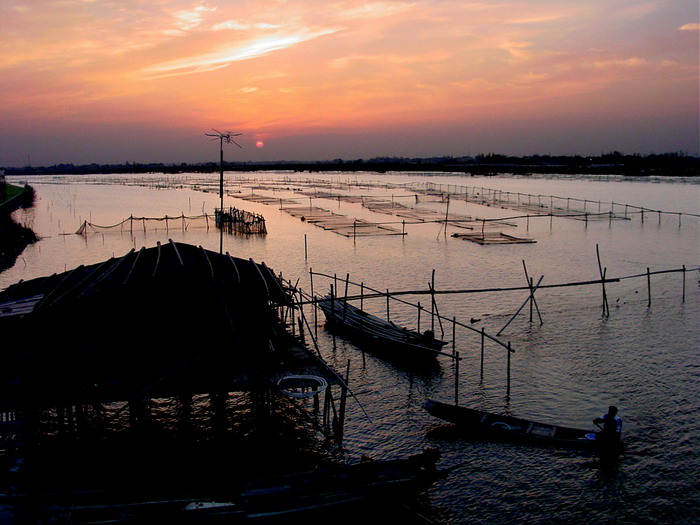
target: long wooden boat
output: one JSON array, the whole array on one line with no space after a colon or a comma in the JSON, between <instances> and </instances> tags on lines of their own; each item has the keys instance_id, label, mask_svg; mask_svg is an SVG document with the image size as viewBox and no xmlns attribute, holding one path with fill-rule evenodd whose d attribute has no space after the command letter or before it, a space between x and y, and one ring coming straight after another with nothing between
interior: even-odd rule
<instances>
[{"instance_id":1,"label":"long wooden boat","mask_svg":"<svg viewBox=\"0 0 700 525\"><path fill-rule=\"evenodd\" d=\"M454 424L466 434L477 438L539 446L548 446L583 449L614 451L621 449L621 442L600 439L600 433L594 431L567 427L537 422L511 416L500 415L432 400L427 400L423 406L431 415Z\"/></svg>"},{"instance_id":2,"label":"long wooden boat","mask_svg":"<svg viewBox=\"0 0 700 525\"><path fill-rule=\"evenodd\" d=\"M422 334L372 315L354 306L342 299L326 296L318 303L330 326L368 346L375 350L384 351L388 356L405 359L432 358L440 355L453 356L440 350L448 343L435 338L432 332L428 331Z\"/></svg>"},{"instance_id":3,"label":"long wooden boat","mask_svg":"<svg viewBox=\"0 0 700 525\"><path fill-rule=\"evenodd\" d=\"M362 516L374 516L376 510L400 509L428 489L436 479L445 474L435 466L441 454L435 449L426 449L422 453L404 458L381 461L364 461L350 465L340 464L314 470L252 481L231 491L219 487L216 497L171 499L162 497L156 500L134 499L120 502L112 497L99 499L100 493L94 496L84 493L75 495L74 499L89 498L84 502L73 501L68 507L57 503L45 509L53 523L89 524L100 523L149 523L157 521L181 523L243 523L256 522L269 523L306 521L317 515L343 516L355 513Z\"/></svg>"}]
</instances>

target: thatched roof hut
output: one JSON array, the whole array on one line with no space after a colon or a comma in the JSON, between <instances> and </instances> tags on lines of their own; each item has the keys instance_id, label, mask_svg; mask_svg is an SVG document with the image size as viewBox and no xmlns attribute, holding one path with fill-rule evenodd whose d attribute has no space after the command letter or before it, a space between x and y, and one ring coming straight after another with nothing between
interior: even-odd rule
<instances>
[{"instance_id":1,"label":"thatched roof hut","mask_svg":"<svg viewBox=\"0 0 700 525\"><path fill-rule=\"evenodd\" d=\"M331 383L338 379L316 356L288 334L277 313L292 306L291 297L267 265L205 250L200 247L170 241L91 265L47 277L20 282L0 293L0 331L5 334L0 372L0 410L15 410L29 405L35 408L80 402L100 402L171 394L185 390L191 393L253 389L273 384L278 378L291 373L312 373L326 376Z\"/></svg>"}]
</instances>

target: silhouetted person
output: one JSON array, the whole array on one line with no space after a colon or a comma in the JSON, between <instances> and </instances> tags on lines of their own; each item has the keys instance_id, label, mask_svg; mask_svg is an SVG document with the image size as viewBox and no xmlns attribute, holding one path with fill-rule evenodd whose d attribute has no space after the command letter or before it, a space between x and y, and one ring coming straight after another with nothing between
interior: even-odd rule
<instances>
[{"instance_id":1,"label":"silhouetted person","mask_svg":"<svg viewBox=\"0 0 700 525\"><path fill-rule=\"evenodd\" d=\"M621 418L617 416L618 409L614 406L609 406L608 413L599 418L594 419L593 422L598 425L603 425L602 430L599 434L599 438L611 441L619 441L621 436L622 422Z\"/></svg>"}]
</instances>

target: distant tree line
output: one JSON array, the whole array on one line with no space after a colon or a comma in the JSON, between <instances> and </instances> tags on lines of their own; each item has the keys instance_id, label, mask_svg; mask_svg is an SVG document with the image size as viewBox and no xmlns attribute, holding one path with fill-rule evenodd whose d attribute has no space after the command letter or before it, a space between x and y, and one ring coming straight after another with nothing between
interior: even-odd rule
<instances>
[{"instance_id":1,"label":"distant tree line","mask_svg":"<svg viewBox=\"0 0 700 525\"><path fill-rule=\"evenodd\" d=\"M627 154L614 151L596 156L557 156L547 155L513 156L491 153L473 156L417 158L389 157L349 160L337 159L324 161L224 162L225 171L268 171L272 170L319 171L373 171L377 172L404 171L426 171L455 172L476 175L493 175L505 173L524 174L617 174L634 176L653 175L682 176L700 176L700 158L681 152L643 155L639 154ZM89 164L85 165L59 164L51 166L10 168L5 169L6 175L67 174L97 174L218 172L220 168L219 162L170 164L160 163L128 163L122 164Z\"/></svg>"}]
</instances>

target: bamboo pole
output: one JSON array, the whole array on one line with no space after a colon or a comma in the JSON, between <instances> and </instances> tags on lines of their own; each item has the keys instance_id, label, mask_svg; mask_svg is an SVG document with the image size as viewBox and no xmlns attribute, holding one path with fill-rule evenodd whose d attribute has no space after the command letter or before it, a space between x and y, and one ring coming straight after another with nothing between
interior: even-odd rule
<instances>
[{"instance_id":1,"label":"bamboo pole","mask_svg":"<svg viewBox=\"0 0 700 525\"><path fill-rule=\"evenodd\" d=\"M539 286L544 276L542 275L538 281L537 285L530 290L530 295L506 324L496 335L499 336L505 329L515 318L530 300L530 296L532 296Z\"/></svg>"},{"instance_id":2,"label":"bamboo pole","mask_svg":"<svg viewBox=\"0 0 700 525\"><path fill-rule=\"evenodd\" d=\"M647 267L647 275L648 295L648 307L651 307L651 276L649 267Z\"/></svg>"},{"instance_id":3,"label":"bamboo pole","mask_svg":"<svg viewBox=\"0 0 700 525\"><path fill-rule=\"evenodd\" d=\"M453 324L452 337L452 341L453 355L456 355L456 317L453 316Z\"/></svg>"},{"instance_id":4,"label":"bamboo pole","mask_svg":"<svg viewBox=\"0 0 700 525\"><path fill-rule=\"evenodd\" d=\"M507 350L507 398L510 398L511 384L511 355L513 352L511 348L511 344L509 340Z\"/></svg>"},{"instance_id":5,"label":"bamboo pole","mask_svg":"<svg viewBox=\"0 0 700 525\"><path fill-rule=\"evenodd\" d=\"M480 357L480 377L483 382L484 368L484 361L485 339L485 331L483 327L481 329L481 341L480 350L481 348Z\"/></svg>"},{"instance_id":6,"label":"bamboo pole","mask_svg":"<svg viewBox=\"0 0 700 525\"><path fill-rule=\"evenodd\" d=\"M454 393L455 405L458 405L459 401L459 375L460 363L459 352L457 352L456 357L454 361L455 363L455 376Z\"/></svg>"},{"instance_id":7,"label":"bamboo pole","mask_svg":"<svg viewBox=\"0 0 700 525\"><path fill-rule=\"evenodd\" d=\"M434 295L435 289L434 285L435 281L435 270L433 268L432 273L431 283L429 283L430 290L431 294L431 329L434 333L435 307L435 300Z\"/></svg>"},{"instance_id":8,"label":"bamboo pole","mask_svg":"<svg viewBox=\"0 0 700 525\"><path fill-rule=\"evenodd\" d=\"M683 265L682 280L682 300L683 304L685 302L686 288L686 270L685 265Z\"/></svg>"},{"instance_id":9,"label":"bamboo pole","mask_svg":"<svg viewBox=\"0 0 700 525\"><path fill-rule=\"evenodd\" d=\"M596 253L599 271L601 278L602 291L603 301L603 316L609 316L609 307L608 303L606 290L605 285L605 277L607 268L604 269L601 262L599 249L599 245L596 243Z\"/></svg>"},{"instance_id":10,"label":"bamboo pole","mask_svg":"<svg viewBox=\"0 0 700 525\"><path fill-rule=\"evenodd\" d=\"M345 319L347 311L348 292L349 278L349 273L346 274L345 287L344 293L343 314L343 319Z\"/></svg>"},{"instance_id":11,"label":"bamboo pole","mask_svg":"<svg viewBox=\"0 0 700 525\"><path fill-rule=\"evenodd\" d=\"M388 288L386 291L386 311L387 321L390 321L390 293Z\"/></svg>"}]
</instances>

